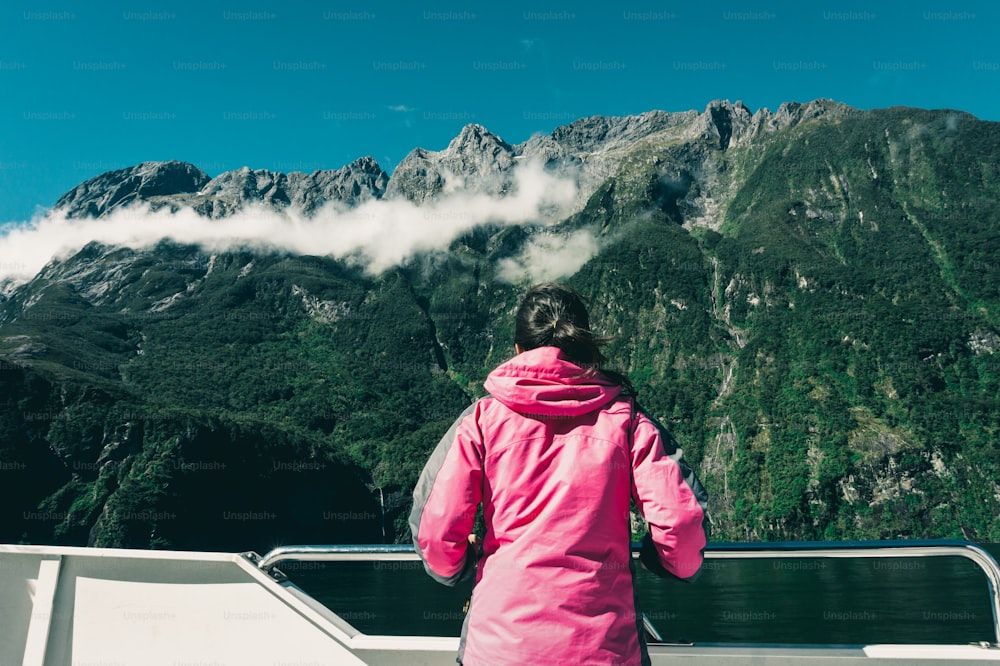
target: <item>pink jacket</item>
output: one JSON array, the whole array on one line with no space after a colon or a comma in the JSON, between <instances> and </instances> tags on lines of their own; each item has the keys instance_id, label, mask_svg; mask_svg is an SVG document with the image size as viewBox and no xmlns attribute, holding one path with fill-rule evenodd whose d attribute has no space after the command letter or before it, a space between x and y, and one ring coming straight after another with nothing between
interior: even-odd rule
<instances>
[{"instance_id":1,"label":"pink jacket","mask_svg":"<svg viewBox=\"0 0 1000 666\"><path fill-rule=\"evenodd\" d=\"M431 455L416 486L410 522L415 544L430 576L449 585L474 574L476 582L465 624L459 658L467 666L483 664L638 664L647 660L633 589L629 518L630 498L634 498L647 522L660 562L671 575L689 579L699 571L706 539L703 528L704 494L669 435L620 396L621 388L599 374L588 373L553 347L543 347L521 353L492 371L484 386L491 395L472 404L456 421ZM486 529L479 559L468 541L481 502Z\"/></svg>"}]
</instances>

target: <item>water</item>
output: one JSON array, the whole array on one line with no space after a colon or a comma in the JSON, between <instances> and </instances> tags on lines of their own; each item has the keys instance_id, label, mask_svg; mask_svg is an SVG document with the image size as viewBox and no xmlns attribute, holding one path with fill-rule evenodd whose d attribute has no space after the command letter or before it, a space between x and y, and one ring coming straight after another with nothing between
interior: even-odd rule
<instances>
[{"instance_id":1,"label":"water","mask_svg":"<svg viewBox=\"0 0 1000 666\"><path fill-rule=\"evenodd\" d=\"M985 575L972 561L957 557L876 559L709 560L699 581L689 584L658 579L641 569L638 573L641 606L666 640L703 642L812 644L957 643L995 640ZM280 566L293 582L367 634L458 636L471 587L446 588L428 578L419 562L288 563ZM987 547L994 557L1000 556L1000 545Z\"/></svg>"}]
</instances>

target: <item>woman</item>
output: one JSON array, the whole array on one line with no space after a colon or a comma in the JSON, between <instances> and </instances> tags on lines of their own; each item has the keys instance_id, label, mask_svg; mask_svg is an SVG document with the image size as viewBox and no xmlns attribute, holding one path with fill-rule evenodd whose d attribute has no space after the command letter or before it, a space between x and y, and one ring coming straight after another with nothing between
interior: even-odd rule
<instances>
[{"instance_id":1,"label":"woman","mask_svg":"<svg viewBox=\"0 0 1000 666\"><path fill-rule=\"evenodd\" d=\"M650 527L643 562L660 573L691 580L700 570L705 539L703 524L706 496L669 434L635 407L627 378L599 369L606 360L598 347L605 342L592 336L586 307L572 289L553 283L533 287L524 298L516 315L515 357L497 367L484 383L489 395L473 404L458 418L431 455L416 486L410 524L415 544L430 576L449 586L474 575L476 582L463 629L458 661L466 666L485 664L648 664L632 582L629 507L633 498ZM479 555L473 527L480 502L486 527Z\"/></svg>"}]
</instances>

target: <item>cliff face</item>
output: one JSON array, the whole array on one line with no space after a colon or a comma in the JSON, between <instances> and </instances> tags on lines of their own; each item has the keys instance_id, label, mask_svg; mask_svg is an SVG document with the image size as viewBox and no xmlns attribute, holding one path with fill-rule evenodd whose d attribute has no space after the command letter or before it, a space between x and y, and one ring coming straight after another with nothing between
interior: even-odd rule
<instances>
[{"instance_id":1,"label":"cliff face","mask_svg":"<svg viewBox=\"0 0 1000 666\"><path fill-rule=\"evenodd\" d=\"M480 126L468 126L442 151L413 150L390 178L371 158L312 175L243 169L210 178L191 165L152 162L100 176L76 187L56 204L76 220L141 203L166 211L190 208L218 221L250 205L313 216L326 204L347 210L375 201L427 207L458 190L496 202L514 201L526 163L574 183L577 200L554 221L478 225L377 275L357 259L162 242L138 249L93 243L49 264L30 281L8 288L0 310L0 540L246 550L284 541L374 541L403 538L409 492L430 449L480 387L487 371L510 355L511 314L525 285L510 278L511 261L554 269L578 247L584 254L560 275L589 300L596 330L614 337L606 353L637 384L644 407L671 428L712 493L711 527L717 540L930 537L1000 540L998 309L1000 303L998 126L960 113L897 109L864 112L823 100L752 112L740 103L714 102L702 112L652 112L628 118L586 118L513 145Z\"/></svg>"}]
</instances>

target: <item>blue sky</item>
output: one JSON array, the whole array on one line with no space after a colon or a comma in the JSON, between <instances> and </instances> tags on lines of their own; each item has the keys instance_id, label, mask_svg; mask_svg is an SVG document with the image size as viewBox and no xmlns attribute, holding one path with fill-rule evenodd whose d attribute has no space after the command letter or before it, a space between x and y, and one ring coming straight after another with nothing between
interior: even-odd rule
<instances>
[{"instance_id":1,"label":"blue sky","mask_svg":"<svg viewBox=\"0 0 1000 666\"><path fill-rule=\"evenodd\" d=\"M631 115L653 109L701 111L713 99L741 100L752 109L827 97L864 109L898 105L965 110L987 120L1000 120L1000 50L995 32L1000 23L1000 4L990 1L844 2L661 2L460 4L422 0L411 3L206 1L200 2L43 2L12 0L0 10L0 223L26 220L80 182L103 172L148 160L190 161L212 175L243 166L283 171L336 168L369 154L389 171L413 148L442 149L468 122L480 123L512 144L588 115Z\"/></svg>"}]
</instances>

